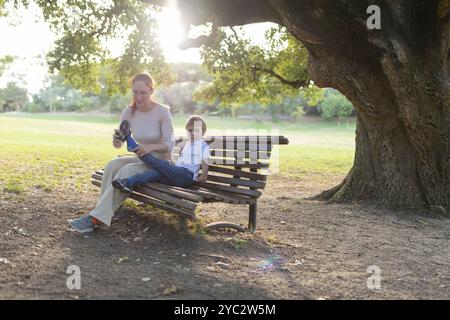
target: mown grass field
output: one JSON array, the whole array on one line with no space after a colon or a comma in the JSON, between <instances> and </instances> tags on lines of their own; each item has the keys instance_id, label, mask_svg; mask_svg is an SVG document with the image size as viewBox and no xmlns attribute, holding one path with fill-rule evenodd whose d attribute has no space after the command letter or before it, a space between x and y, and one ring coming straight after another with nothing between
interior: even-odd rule
<instances>
[{"instance_id":1,"label":"mown grass field","mask_svg":"<svg viewBox=\"0 0 450 320\"><path fill-rule=\"evenodd\" d=\"M119 154L127 153L125 149L118 150L111 147L111 135L118 122L118 116L92 115L42 114L1 114L0 119L0 190L7 194L23 194L30 188L38 188L50 192L56 188L82 192L90 187L90 174L93 169L102 167L111 159ZM352 165L354 153L354 123L338 123L307 119L297 123L275 123L213 118L206 118L208 125L208 134L280 134L289 137L290 145L279 147L280 167L279 175L295 179L300 178L306 174L322 175L331 174L345 174ZM175 134L184 135L184 118L177 115L174 119Z\"/></svg>"}]
</instances>

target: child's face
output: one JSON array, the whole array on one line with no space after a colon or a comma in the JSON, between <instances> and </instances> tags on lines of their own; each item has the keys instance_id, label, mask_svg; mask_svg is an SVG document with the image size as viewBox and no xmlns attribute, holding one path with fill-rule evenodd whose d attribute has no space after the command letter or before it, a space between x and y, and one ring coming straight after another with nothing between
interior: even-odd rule
<instances>
[{"instance_id":1,"label":"child's face","mask_svg":"<svg viewBox=\"0 0 450 320\"><path fill-rule=\"evenodd\" d=\"M201 123L200 125L196 125L188 126L187 129L187 134L189 139L193 141L196 141L201 139L203 135Z\"/></svg>"}]
</instances>

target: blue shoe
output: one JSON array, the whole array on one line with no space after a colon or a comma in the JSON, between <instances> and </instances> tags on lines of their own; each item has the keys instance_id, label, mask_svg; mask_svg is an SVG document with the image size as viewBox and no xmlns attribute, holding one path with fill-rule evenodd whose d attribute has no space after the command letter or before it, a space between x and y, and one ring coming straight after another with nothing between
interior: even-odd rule
<instances>
[{"instance_id":1,"label":"blue shoe","mask_svg":"<svg viewBox=\"0 0 450 320\"><path fill-rule=\"evenodd\" d=\"M127 143L127 150L130 152L134 152L138 150L139 149L139 145L134 139L131 134L131 126L129 122L130 121L124 120L120 125L119 129L120 133L121 138L122 136L122 141L126 141Z\"/></svg>"},{"instance_id":2,"label":"blue shoe","mask_svg":"<svg viewBox=\"0 0 450 320\"><path fill-rule=\"evenodd\" d=\"M80 233L84 233L93 232L96 226L94 222L92 217L90 215L75 219L69 220L69 222L70 226L78 232Z\"/></svg>"},{"instance_id":3,"label":"blue shoe","mask_svg":"<svg viewBox=\"0 0 450 320\"><path fill-rule=\"evenodd\" d=\"M132 193L132 189L128 186L127 181L126 179L116 179L112 181L112 183L113 187L120 190L121 191L125 193Z\"/></svg>"},{"instance_id":4,"label":"blue shoe","mask_svg":"<svg viewBox=\"0 0 450 320\"><path fill-rule=\"evenodd\" d=\"M127 144L127 149L129 152L133 152L137 151L140 147L138 143L133 139L131 135L129 135L126 140Z\"/></svg>"}]
</instances>

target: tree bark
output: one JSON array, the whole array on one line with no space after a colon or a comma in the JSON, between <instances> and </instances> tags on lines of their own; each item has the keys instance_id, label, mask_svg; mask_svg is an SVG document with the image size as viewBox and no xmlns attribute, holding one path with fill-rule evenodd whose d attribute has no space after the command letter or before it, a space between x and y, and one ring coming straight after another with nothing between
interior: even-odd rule
<instances>
[{"instance_id":1,"label":"tree bark","mask_svg":"<svg viewBox=\"0 0 450 320\"><path fill-rule=\"evenodd\" d=\"M382 12L382 30L368 30L365 25L365 4L360 3L352 7L343 7L341 1L315 7L319 1L302 2L302 11L294 1L274 1L288 29L303 42L310 52L309 73L317 85L324 87L334 87L344 94L353 104L357 114L356 145L354 165L345 179L340 185L321 194L318 198L336 201L371 200L391 208L427 208L441 207L450 210L450 118L448 46L449 38L448 12L443 20L438 18L439 2L418 2L402 7L379 1ZM291 15L295 5L295 12L309 12L308 17ZM357 11L362 15L358 20ZM418 25L422 21L428 25Z\"/></svg>"}]
</instances>

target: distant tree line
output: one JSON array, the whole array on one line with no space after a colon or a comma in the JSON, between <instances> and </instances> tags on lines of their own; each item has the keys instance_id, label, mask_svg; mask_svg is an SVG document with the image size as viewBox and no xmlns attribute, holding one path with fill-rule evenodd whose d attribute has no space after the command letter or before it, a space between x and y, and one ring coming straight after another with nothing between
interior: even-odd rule
<instances>
[{"instance_id":1,"label":"distant tree line","mask_svg":"<svg viewBox=\"0 0 450 320\"><path fill-rule=\"evenodd\" d=\"M354 115L354 110L352 105L344 96L334 89L324 89L316 97L316 104L310 105L311 99L300 94L295 97L286 97L279 103L264 104L254 103L222 103L218 101L211 103L204 102L197 98L195 92L211 83L212 79L200 65L185 63L171 65L174 80L170 86L158 87L155 93L155 98L159 101L170 106L173 114L206 114L227 117L245 117L258 120L269 119L274 122L281 121L295 121L304 116L321 116L327 119L341 119L350 117ZM107 81L100 84L100 89L97 93L83 92L69 85L62 76L51 76L46 86L37 93L30 95L27 90L12 82L8 83L5 88L0 89L0 112L14 111L31 112L92 112L119 113L131 100L131 94L110 94Z\"/></svg>"}]
</instances>

